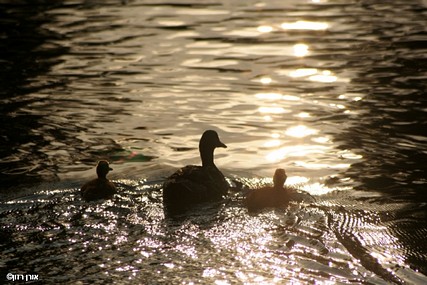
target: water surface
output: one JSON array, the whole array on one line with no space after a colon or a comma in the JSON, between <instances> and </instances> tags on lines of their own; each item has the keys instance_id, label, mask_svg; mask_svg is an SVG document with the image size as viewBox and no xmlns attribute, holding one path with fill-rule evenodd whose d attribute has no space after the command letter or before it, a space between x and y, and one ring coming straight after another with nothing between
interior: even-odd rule
<instances>
[{"instance_id":1,"label":"water surface","mask_svg":"<svg viewBox=\"0 0 427 285\"><path fill-rule=\"evenodd\" d=\"M1 79L1 180L1 273L38 274L44 282L127 283L155 281L159 283L255 283L422 284L426 282L427 246L423 238L427 232L426 147L426 4L422 1L303 1L62 1L49 4L39 1L29 3L2 3ZM161 182L178 167L199 162L197 147L200 136L204 129L216 129L229 148L216 150L216 163L233 184L255 187L269 182L276 167L286 168L290 181L317 198L315 203L295 203L286 209L268 210L249 215L242 204L243 191L232 191L224 203L202 206L176 219L164 215L161 194ZM77 194L81 184L94 176L94 166L99 159L109 159L114 170L109 177L119 186L120 194L111 201L84 203Z\"/></svg>"}]
</instances>

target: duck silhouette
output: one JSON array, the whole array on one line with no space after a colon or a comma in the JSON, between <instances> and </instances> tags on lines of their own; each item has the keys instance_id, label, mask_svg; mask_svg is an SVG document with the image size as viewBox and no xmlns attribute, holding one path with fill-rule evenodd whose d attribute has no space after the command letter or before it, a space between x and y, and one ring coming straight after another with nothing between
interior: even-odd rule
<instances>
[{"instance_id":1,"label":"duck silhouette","mask_svg":"<svg viewBox=\"0 0 427 285\"><path fill-rule=\"evenodd\" d=\"M255 189L250 192L247 197L245 201L246 206L250 212L260 210L264 208L273 207L277 208L280 207L286 207L290 200L291 191L288 187L284 187L287 177L286 173L284 169L276 169L273 178L273 187L269 186Z\"/></svg>"},{"instance_id":2,"label":"duck silhouette","mask_svg":"<svg viewBox=\"0 0 427 285\"><path fill-rule=\"evenodd\" d=\"M163 199L165 206L172 210L186 209L198 203L221 200L227 193L229 185L224 176L214 163L214 150L218 147L226 148L227 146L221 142L216 131L208 130L203 133L199 143L199 150L202 163L202 166L190 165L186 166L178 170L173 174L167 178L163 185Z\"/></svg>"},{"instance_id":3,"label":"duck silhouette","mask_svg":"<svg viewBox=\"0 0 427 285\"><path fill-rule=\"evenodd\" d=\"M102 160L97 163L96 171L98 178L92 180L84 184L81 189L81 194L82 198L86 201L91 201L101 199L107 199L112 197L116 193L117 193L115 185L106 178L109 171L113 170L109 165L108 161Z\"/></svg>"}]
</instances>

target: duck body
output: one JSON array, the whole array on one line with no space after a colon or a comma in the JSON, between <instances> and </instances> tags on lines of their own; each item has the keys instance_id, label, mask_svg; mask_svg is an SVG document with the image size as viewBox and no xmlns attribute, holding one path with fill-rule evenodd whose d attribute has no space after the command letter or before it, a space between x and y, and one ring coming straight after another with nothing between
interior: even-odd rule
<instances>
[{"instance_id":1,"label":"duck body","mask_svg":"<svg viewBox=\"0 0 427 285\"><path fill-rule=\"evenodd\" d=\"M216 147L227 147L219 139L216 132L208 130L202 136L199 146L200 155L202 160L202 166L190 165L184 167L178 170L166 179L163 185L163 202L168 208L181 209L188 208L195 204L205 202L221 200L228 192L229 185L221 171L216 167L213 161L213 152Z\"/></svg>"},{"instance_id":2,"label":"duck body","mask_svg":"<svg viewBox=\"0 0 427 285\"><path fill-rule=\"evenodd\" d=\"M285 187L279 190L273 187L263 187L254 190L247 196L246 203L249 212L252 212L264 209L265 208L277 208L286 207L290 201L289 196Z\"/></svg>"},{"instance_id":3,"label":"duck body","mask_svg":"<svg viewBox=\"0 0 427 285\"><path fill-rule=\"evenodd\" d=\"M112 197L117 192L114 184L107 179L97 178L88 182L82 186L81 191L81 195L83 199L87 201L91 201L101 199L107 199Z\"/></svg>"},{"instance_id":4,"label":"duck body","mask_svg":"<svg viewBox=\"0 0 427 285\"><path fill-rule=\"evenodd\" d=\"M165 203L182 204L192 204L196 203L221 200L227 193L228 188L228 184L223 175L216 167L206 167L193 165L189 165L180 169L169 177L165 183L163 195Z\"/></svg>"},{"instance_id":5,"label":"duck body","mask_svg":"<svg viewBox=\"0 0 427 285\"><path fill-rule=\"evenodd\" d=\"M115 185L106 178L107 173L112 170L109 166L108 162L104 161L99 161L97 167L97 172L98 178L92 180L84 184L81 188L81 194L82 198L86 201L92 201L100 199L108 199L112 197L117 191Z\"/></svg>"},{"instance_id":6,"label":"duck body","mask_svg":"<svg viewBox=\"0 0 427 285\"><path fill-rule=\"evenodd\" d=\"M290 200L290 189L289 189L283 185L287 178L285 171L282 169L277 169L275 173L273 178L274 186L270 186L254 189L249 193L245 200L245 204L249 212L252 212L264 209L265 208L277 208L286 207Z\"/></svg>"}]
</instances>

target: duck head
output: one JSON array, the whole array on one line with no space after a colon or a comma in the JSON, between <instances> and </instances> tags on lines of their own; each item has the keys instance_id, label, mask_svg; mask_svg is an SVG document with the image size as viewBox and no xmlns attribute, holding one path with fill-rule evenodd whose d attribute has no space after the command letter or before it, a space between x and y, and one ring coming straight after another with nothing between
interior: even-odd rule
<instances>
[{"instance_id":1,"label":"duck head","mask_svg":"<svg viewBox=\"0 0 427 285\"><path fill-rule=\"evenodd\" d=\"M284 184L286 181L287 177L286 173L284 169L278 168L280 169L276 169L276 170L273 177L274 188L277 189L282 189Z\"/></svg>"},{"instance_id":2,"label":"duck head","mask_svg":"<svg viewBox=\"0 0 427 285\"><path fill-rule=\"evenodd\" d=\"M113 170L114 169L110 168L108 161L102 160L98 162L96 170L97 174L99 178L105 178L109 171Z\"/></svg>"},{"instance_id":3,"label":"duck head","mask_svg":"<svg viewBox=\"0 0 427 285\"><path fill-rule=\"evenodd\" d=\"M206 130L203 134L200 140L199 145L199 149L202 162L202 166L214 166L214 160L213 155L215 148L219 147L226 148L228 147L225 144L221 142L218 135L216 131L210 130Z\"/></svg>"}]
</instances>

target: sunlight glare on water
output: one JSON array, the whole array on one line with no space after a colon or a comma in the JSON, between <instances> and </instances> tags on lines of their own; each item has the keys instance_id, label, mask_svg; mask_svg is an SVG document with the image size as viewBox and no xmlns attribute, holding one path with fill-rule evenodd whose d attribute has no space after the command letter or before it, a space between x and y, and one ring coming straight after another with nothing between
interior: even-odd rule
<instances>
[{"instance_id":1,"label":"sunlight glare on water","mask_svg":"<svg viewBox=\"0 0 427 285\"><path fill-rule=\"evenodd\" d=\"M308 55L309 53L309 46L305 44L303 44L299 43L301 44L296 44L293 46L294 54L297 57L303 57Z\"/></svg>"},{"instance_id":2,"label":"sunlight glare on water","mask_svg":"<svg viewBox=\"0 0 427 285\"><path fill-rule=\"evenodd\" d=\"M307 21L300 20L295 22L289 23L282 23L281 25L282 29L287 30L312 30L316 31L321 30L326 30L329 28L329 24L325 22L321 22Z\"/></svg>"},{"instance_id":3,"label":"sunlight glare on water","mask_svg":"<svg viewBox=\"0 0 427 285\"><path fill-rule=\"evenodd\" d=\"M5 6L2 48L7 56L3 61L6 81L1 115L5 122L0 138L6 138L0 173L11 186L9 193L0 202L0 271L35 273L46 283L210 284L426 284L425 205L420 189L425 190L425 135L420 131L425 115L423 61L424 57L425 7L415 1L361 2L311 0L271 1L137 1L62 1L53 5L36 3L30 7L19 3ZM215 150L215 162L233 187L223 202L199 205L181 216L170 216L163 206L162 187L165 178L181 166L200 163L198 147L201 132L214 128L227 147ZM275 168L284 168L288 176L285 186L297 188L288 207L248 212L243 200L250 189L271 185ZM109 159L114 170L108 174L119 190L112 200L85 203L81 198L79 190L83 182L95 177L94 167L98 159Z\"/></svg>"}]
</instances>

